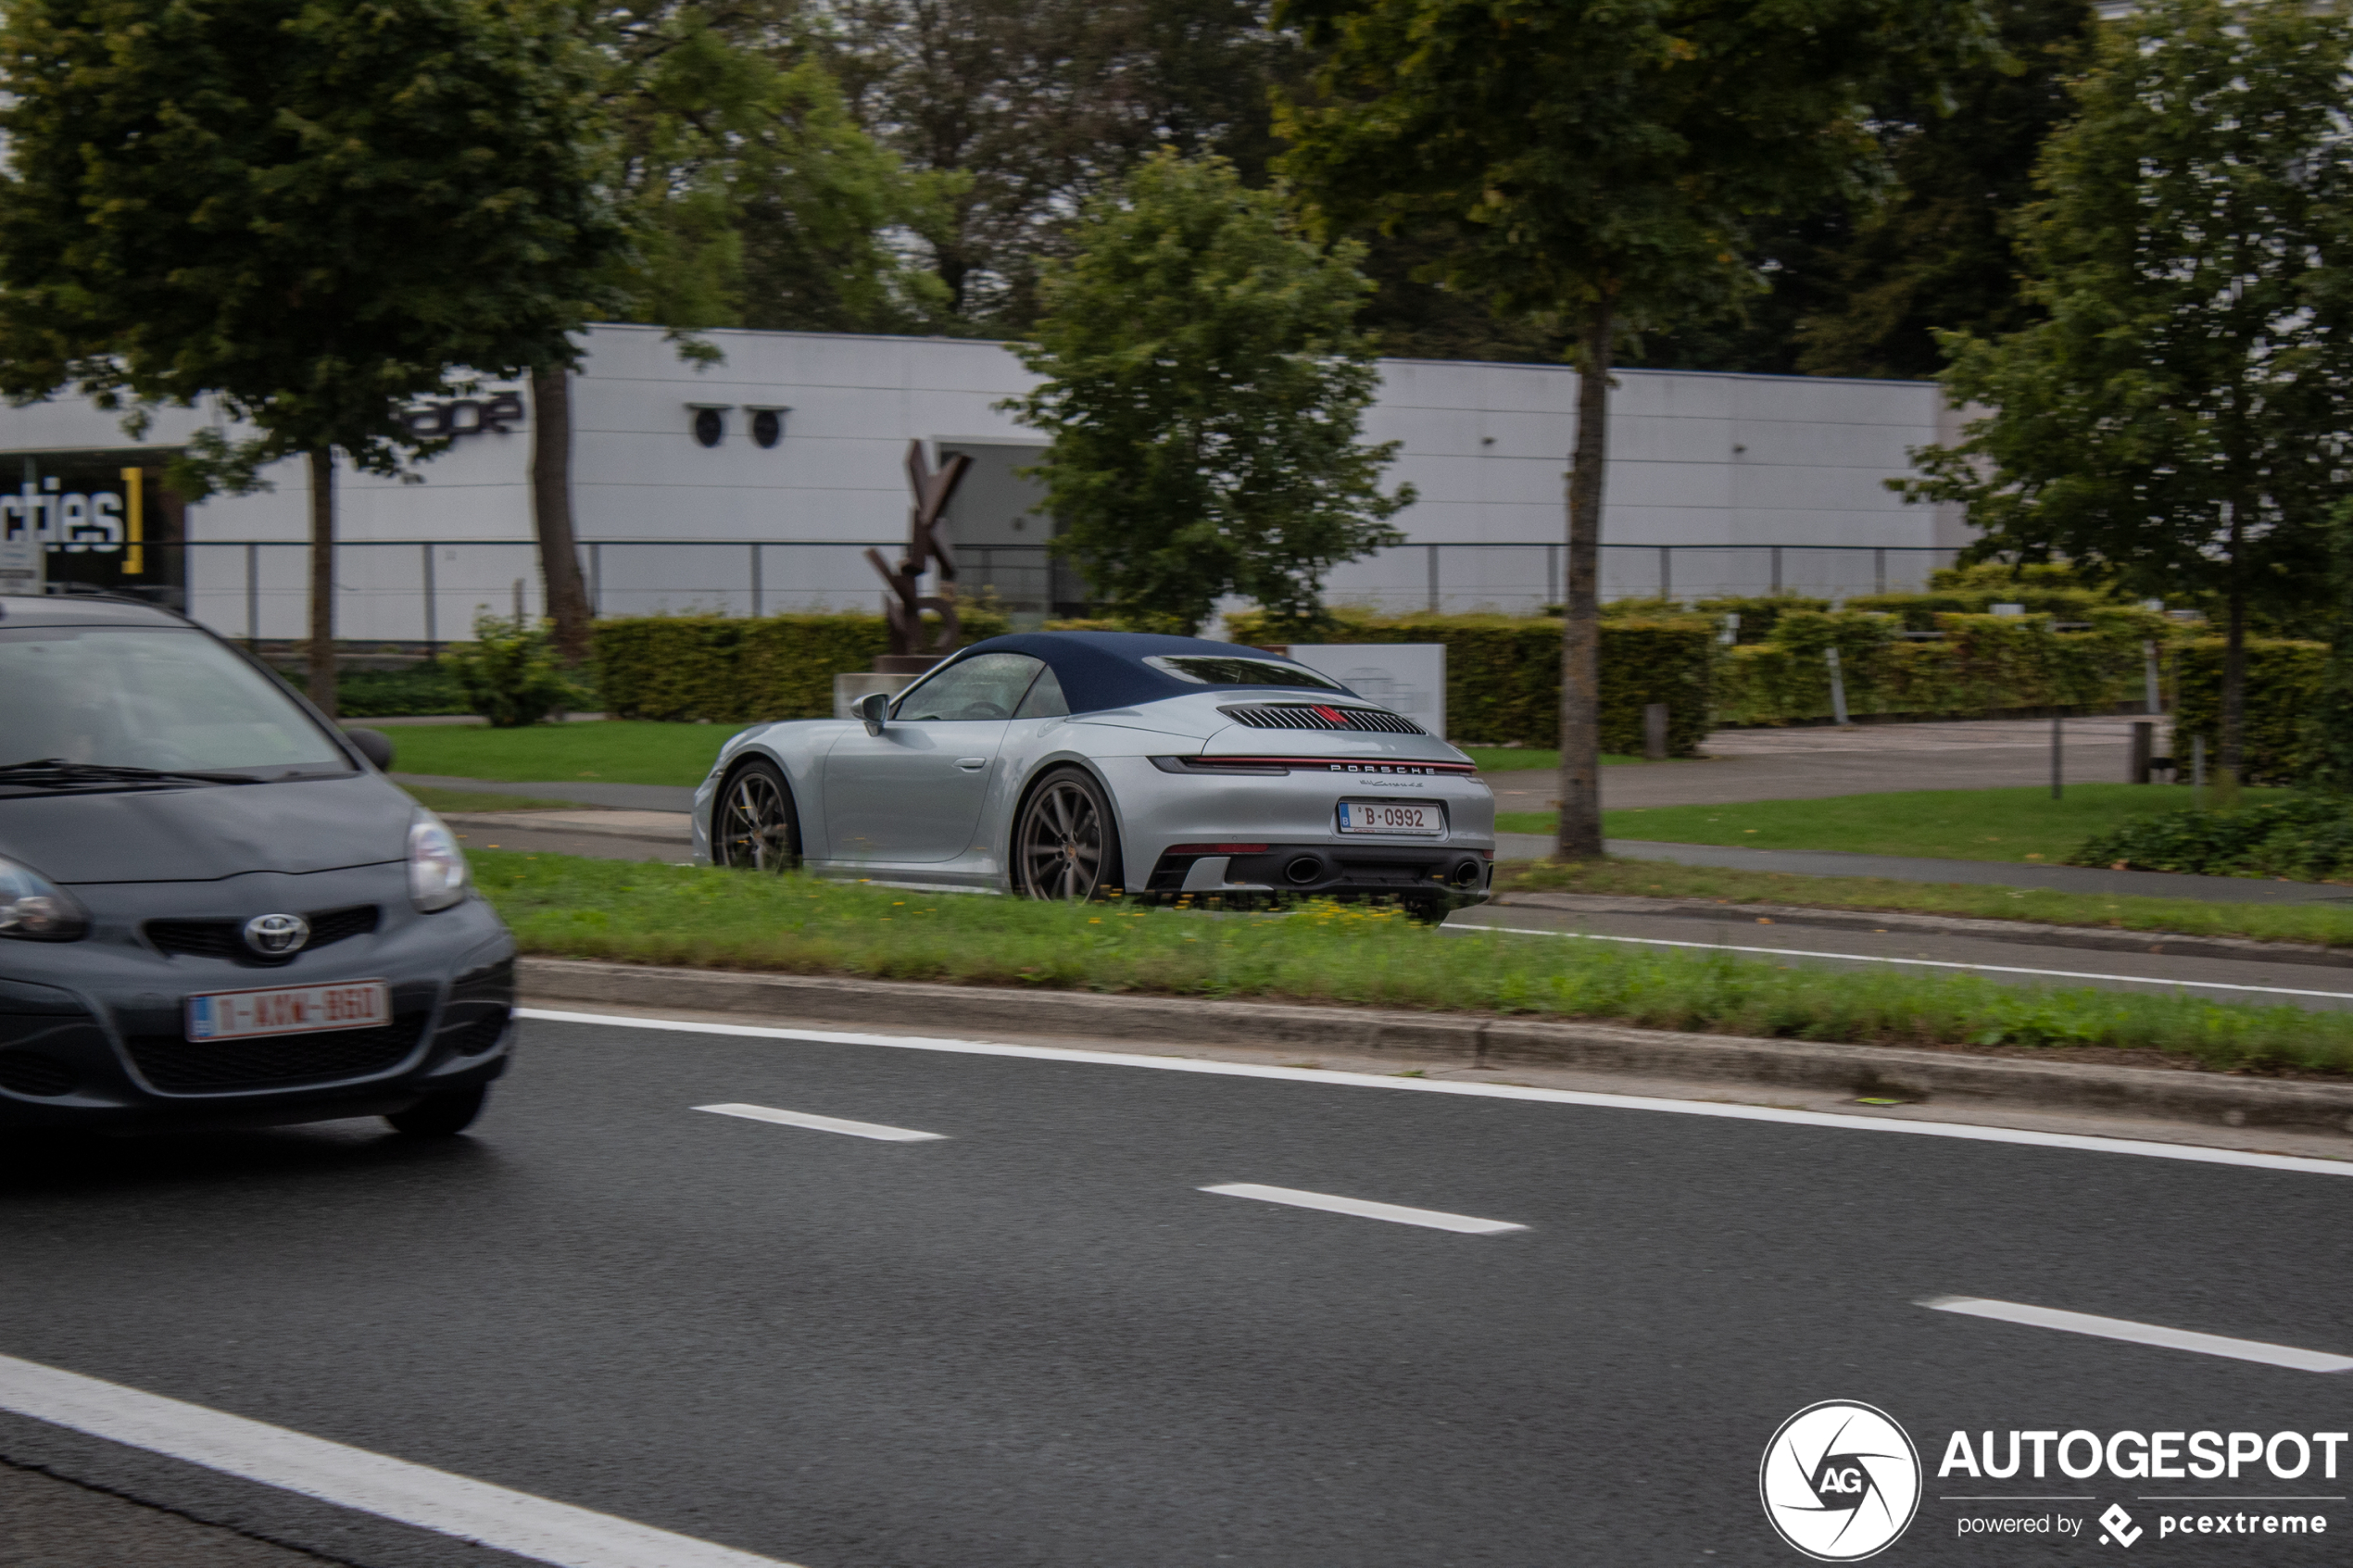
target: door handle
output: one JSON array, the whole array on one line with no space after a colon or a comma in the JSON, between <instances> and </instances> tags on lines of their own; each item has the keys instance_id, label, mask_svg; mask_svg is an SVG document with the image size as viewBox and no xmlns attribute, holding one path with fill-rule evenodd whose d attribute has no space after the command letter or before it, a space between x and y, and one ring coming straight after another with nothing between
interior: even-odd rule
<instances>
[{"instance_id":1,"label":"door handle","mask_svg":"<svg viewBox=\"0 0 2353 1568\"><path fill-rule=\"evenodd\" d=\"M979 770L987 766L988 759L984 757L970 757L957 759L955 765L961 770L971 771Z\"/></svg>"}]
</instances>

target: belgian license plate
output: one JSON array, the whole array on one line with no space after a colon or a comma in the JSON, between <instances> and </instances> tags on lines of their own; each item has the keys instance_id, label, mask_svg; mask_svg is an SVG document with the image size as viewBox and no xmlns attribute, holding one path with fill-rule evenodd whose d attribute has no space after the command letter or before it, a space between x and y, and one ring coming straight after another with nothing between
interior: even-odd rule
<instances>
[{"instance_id":1,"label":"belgian license plate","mask_svg":"<svg viewBox=\"0 0 2353 1568\"><path fill-rule=\"evenodd\" d=\"M190 1041L221 1040L383 1026L390 1022L386 983L380 979L343 983L202 994L185 999L185 1036Z\"/></svg>"},{"instance_id":2,"label":"belgian license plate","mask_svg":"<svg viewBox=\"0 0 2353 1568\"><path fill-rule=\"evenodd\" d=\"M1340 802L1338 809L1339 831L1343 834L1371 834L1393 835L1442 836L1447 830L1442 808L1435 803L1370 802Z\"/></svg>"}]
</instances>

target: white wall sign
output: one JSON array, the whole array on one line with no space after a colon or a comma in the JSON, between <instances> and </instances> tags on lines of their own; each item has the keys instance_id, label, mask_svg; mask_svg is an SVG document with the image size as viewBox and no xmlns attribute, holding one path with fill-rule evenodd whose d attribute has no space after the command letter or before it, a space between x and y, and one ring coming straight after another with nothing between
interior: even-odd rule
<instances>
[{"instance_id":1,"label":"white wall sign","mask_svg":"<svg viewBox=\"0 0 2353 1568\"><path fill-rule=\"evenodd\" d=\"M1367 699L1414 720L1431 734L1442 738L1446 734L1445 703L1445 645L1375 644L1317 645L1291 644L1288 649L1290 659L1336 679Z\"/></svg>"},{"instance_id":2,"label":"white wall sign","mask_svg":"<svg viewBox=\"0 0 2353 1568\"><path fill-rule=\"evenodd\" d=\"M46 510L28 507L0 506L0 594L38 595L45 593L45 529L41 525Z\"/></svg>"}]
</instances>

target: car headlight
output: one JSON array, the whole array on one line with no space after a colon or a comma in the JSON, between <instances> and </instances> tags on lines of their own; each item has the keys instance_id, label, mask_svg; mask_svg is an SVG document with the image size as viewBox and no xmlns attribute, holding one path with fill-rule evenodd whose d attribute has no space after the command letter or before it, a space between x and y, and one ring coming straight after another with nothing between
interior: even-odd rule
<instances>
[{"instance_id":1,"label":"car headlight","mask_svg":"<svg viewBox=\"0 0 2353 1568\"><path fill-rule=\"evenodd\" d=\"M36 941L72 941L83 937L89 929L89 916L75 898L34 870L0 856L0 936Z\"/></svg>"},{"instance_id":2,"label":"car headlight","mask_svg":"<svg viewBox=\"0 0 2353 1568\"><path fill-rule=\"evenodd\" d=\"M409 834L409 871L412 902L420 911L436 911L459 903L465 896L469 879L468 866L455 836L435 816L421 809Z\"/></svg>"}]
</instances>

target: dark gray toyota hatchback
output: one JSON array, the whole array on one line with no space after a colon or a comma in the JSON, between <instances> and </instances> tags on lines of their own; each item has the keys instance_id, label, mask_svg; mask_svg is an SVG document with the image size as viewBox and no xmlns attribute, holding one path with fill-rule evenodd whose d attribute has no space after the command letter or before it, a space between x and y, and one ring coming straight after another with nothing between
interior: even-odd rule
<instances>
[{"instance_id":1,"label":"dark gray toyota hatchback","mask_svg":"<svg viewBox=\"0 0 2353 1568\"><path fill-rule=\"evenodd\" d=\"M506 1065L511 1024L513 942L472 887L454 836L376 770L390 760L382 735L340 732L237 649L174 613L132 602L85 597L0 596L0 1129L168 1130L384 1116L399 1132L437 1136L462 1131Z\"/></svg>"}]
</instances>

